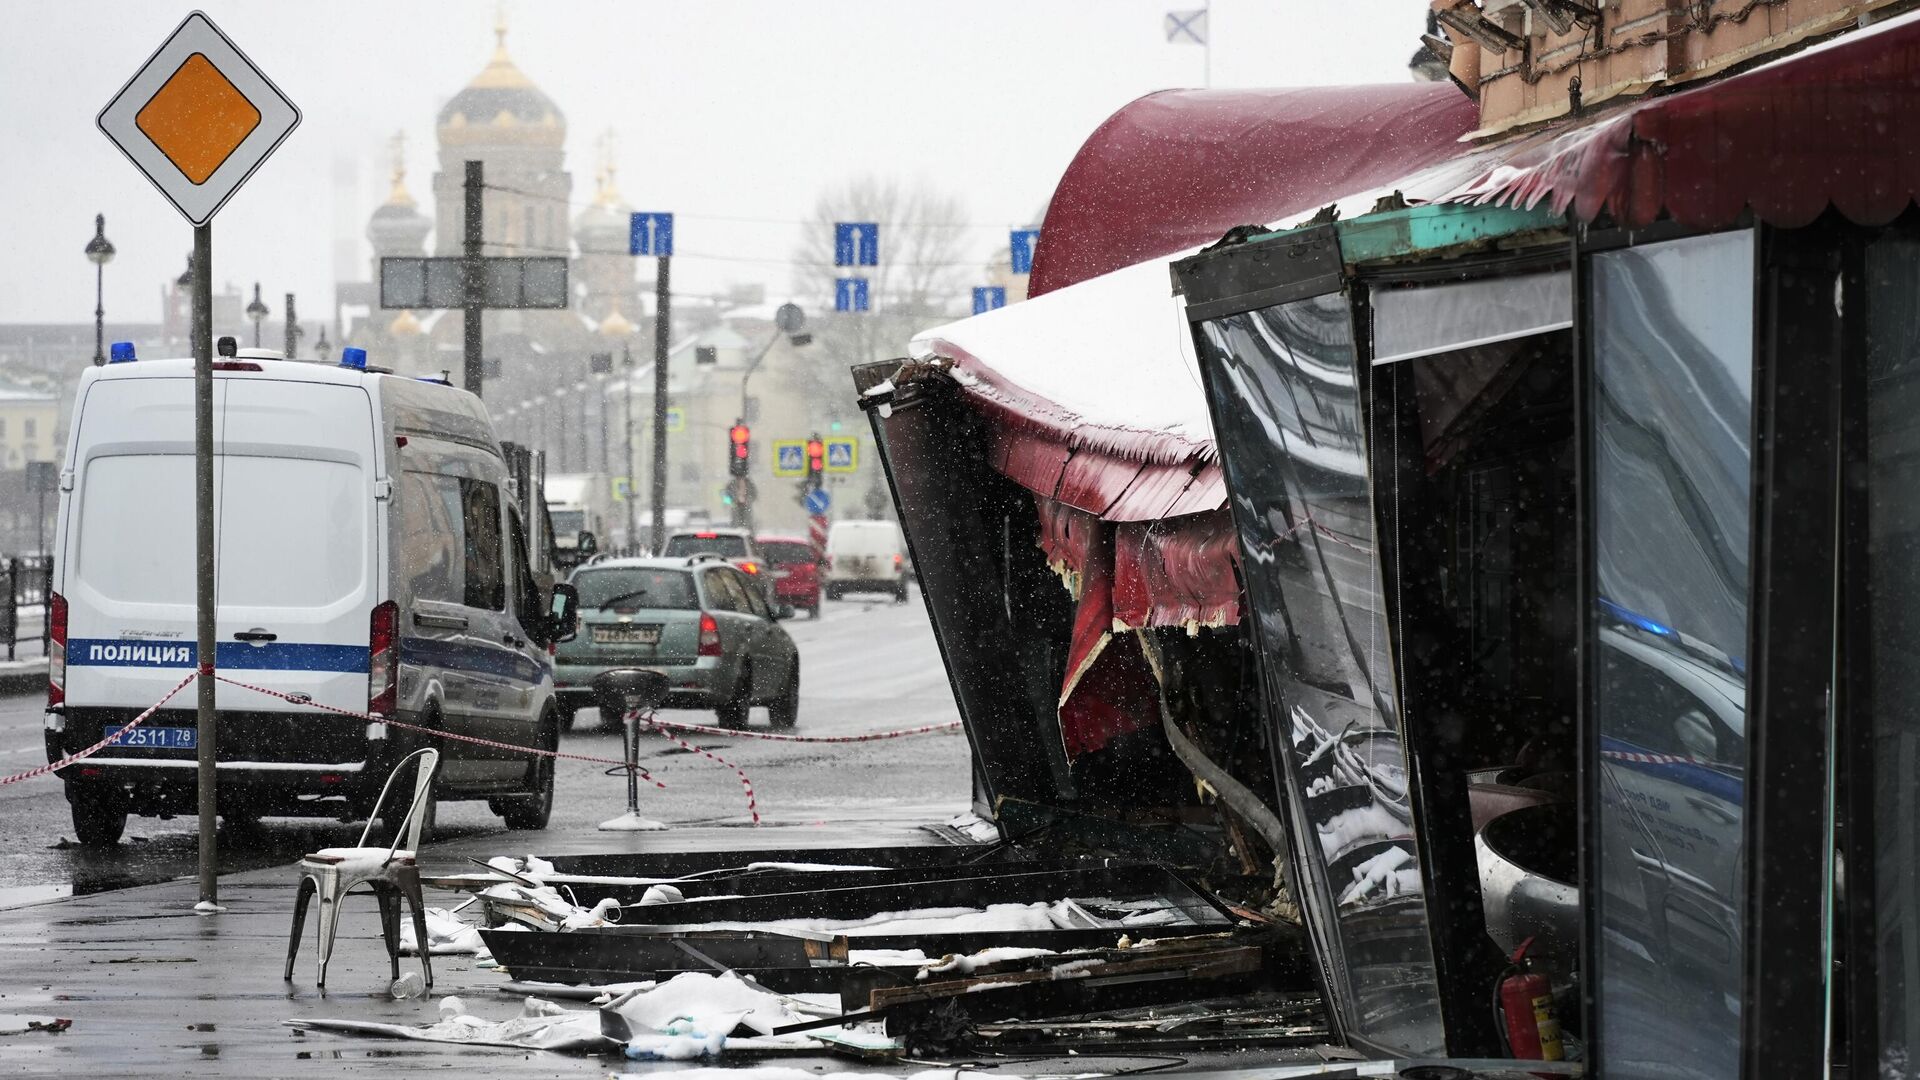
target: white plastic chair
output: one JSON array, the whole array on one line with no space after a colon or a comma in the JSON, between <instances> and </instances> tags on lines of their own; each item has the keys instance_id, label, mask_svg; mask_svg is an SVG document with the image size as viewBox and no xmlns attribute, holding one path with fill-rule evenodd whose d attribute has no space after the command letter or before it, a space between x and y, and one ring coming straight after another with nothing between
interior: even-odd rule
<instances>
[{"instance_id":1,"label":"white plastic chair","mask_svg":"<svg viewBox=\"0 0 1920 1080\"><path fill-rule=\"evenodd\" d=\"M308 903L317 892L320 902L318 921L318 986L323 987L336 932L340 901L353 886L365 883L380 903L382 932L390 956L393 979L399 979L400 908L403 898L411 907L412 920L427 989L433 982L420 878L416 862L422 827L422 814L439 760L439 751L427 747L406 756L389 776L356 847L326 848L307 855L300 862L301 877L296 898L284 978L291 982ZM368 847L369 839L395 783L418 760L412 802L390 847ZM400 847L403 834L407 845Z\"/></svg>"}]
</instances>

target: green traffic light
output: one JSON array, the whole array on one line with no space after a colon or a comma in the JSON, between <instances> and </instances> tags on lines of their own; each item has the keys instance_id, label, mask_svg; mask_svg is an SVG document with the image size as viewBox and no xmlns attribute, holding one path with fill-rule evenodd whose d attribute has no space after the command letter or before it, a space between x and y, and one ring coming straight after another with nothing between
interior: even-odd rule
<instances>
[{"instance_id":1,"label":"green traffic light","mask_svg":"<svg viewBox=\"0 0 1920 1080\"><path fill-rule=\"evenodd\" d=\"M830 423L830 430L834 432L839 432L842 428L842 422L835 420Z\"/></svg>"}]
</instances>

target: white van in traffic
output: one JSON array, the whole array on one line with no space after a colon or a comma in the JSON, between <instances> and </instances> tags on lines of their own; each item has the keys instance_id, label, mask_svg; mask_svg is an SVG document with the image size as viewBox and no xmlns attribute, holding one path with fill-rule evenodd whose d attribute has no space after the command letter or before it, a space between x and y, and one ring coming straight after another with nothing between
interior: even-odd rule
<instances>
[{"instance_id":1,"label":"white van in traffic","mask_svg":"<svg viewBox=\"0 0 1920 1080\"><path fill-rule=\"evenodd\" d=\"M542 594L529 570L520 511L512 504L499 445L481 401L461 389L367 369L360 349L339 366L285 360L253 351L239 354L222 338L213 389L218 673L273 693L221 683L217 691L218 808L231 825L268 815L365 816L393 764L422 744L441 751L438 799L484 799L515 828L543 828L553 801L552 759L468 744L326 711L329 707L524 747L554 748L559 732L549 646L572 633L575 598L569 585ZM49 761L92 744L155 702L196 667L193 373L191 360L135 360L130 346L116 346L116 362L82 373L59 483L45 745ZM62 771L78 837L85 843L115 843L128 816L195 813L197 732L191 687L118 743Z\"/></svg>"},{"instance_id":2,"label":"white van in traffic","mask_svg":"<svg viewBox=\"0 0 1920 1080\"><path fill-rule=\"evenodd\" d=\"M824 591L828 599L839 599L848 592L874 591L891 593L898 602L907 601L907 549L901 529L895 522L883 520L849 520L835 522L830 527L826 544L826 572Z\"/></svg>"}]
</instances>

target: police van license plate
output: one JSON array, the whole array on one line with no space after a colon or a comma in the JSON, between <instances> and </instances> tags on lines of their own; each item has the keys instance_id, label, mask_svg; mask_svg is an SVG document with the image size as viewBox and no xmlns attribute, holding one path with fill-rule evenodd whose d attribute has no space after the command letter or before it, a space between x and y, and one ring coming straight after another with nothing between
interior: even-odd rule
<instances>
[{"instance_id":1,"label":"police van license plate","mask_svg":"<svg viewBox=\"0 0 1920 1080\"><path fill-rule=\"evenodd\" d=\"M196 749L196 729L179 727L136 727L121 737L119 745L125 747L176 749Z\"/></svg>"},{"instance_id":2,"label":"police van license plate","mask_svg":"<svg viewBox=\"0 0 1920 1080\"><path fill-rule=\"evenodd\" d=\"M597 627L592 630L592 643L597 644L624 644L657 645L660 639L660 626L624 626L622 627Z\"/></svg>"}]
</instances>

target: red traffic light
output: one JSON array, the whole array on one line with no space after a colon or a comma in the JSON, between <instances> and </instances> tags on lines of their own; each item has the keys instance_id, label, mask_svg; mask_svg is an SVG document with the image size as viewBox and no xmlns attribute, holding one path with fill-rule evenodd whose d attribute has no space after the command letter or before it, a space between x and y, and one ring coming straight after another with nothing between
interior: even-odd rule
<instances>
[{"instance_id":1,"label":"red traffic light","mask_svg":"<svg viewBox=\"0 0 1920 1080\"><path fill-rule=\"evenodd\" d=\"M748 447L750 440L750 428L744 424L736 424L729 429L729 436L735 458L744 459L748 456Z\"/></svg>"},{"instance_id":2,"label":"red traffic light","mask_svg":"<svg viewBox=\"0 0 1920 1080\"><path fill-rule=\"evenodd\" d=\"M824 442L817 438L809 439L805 446L810 472L819 473L824 471Z\"/></svg>"}]
</instances>

